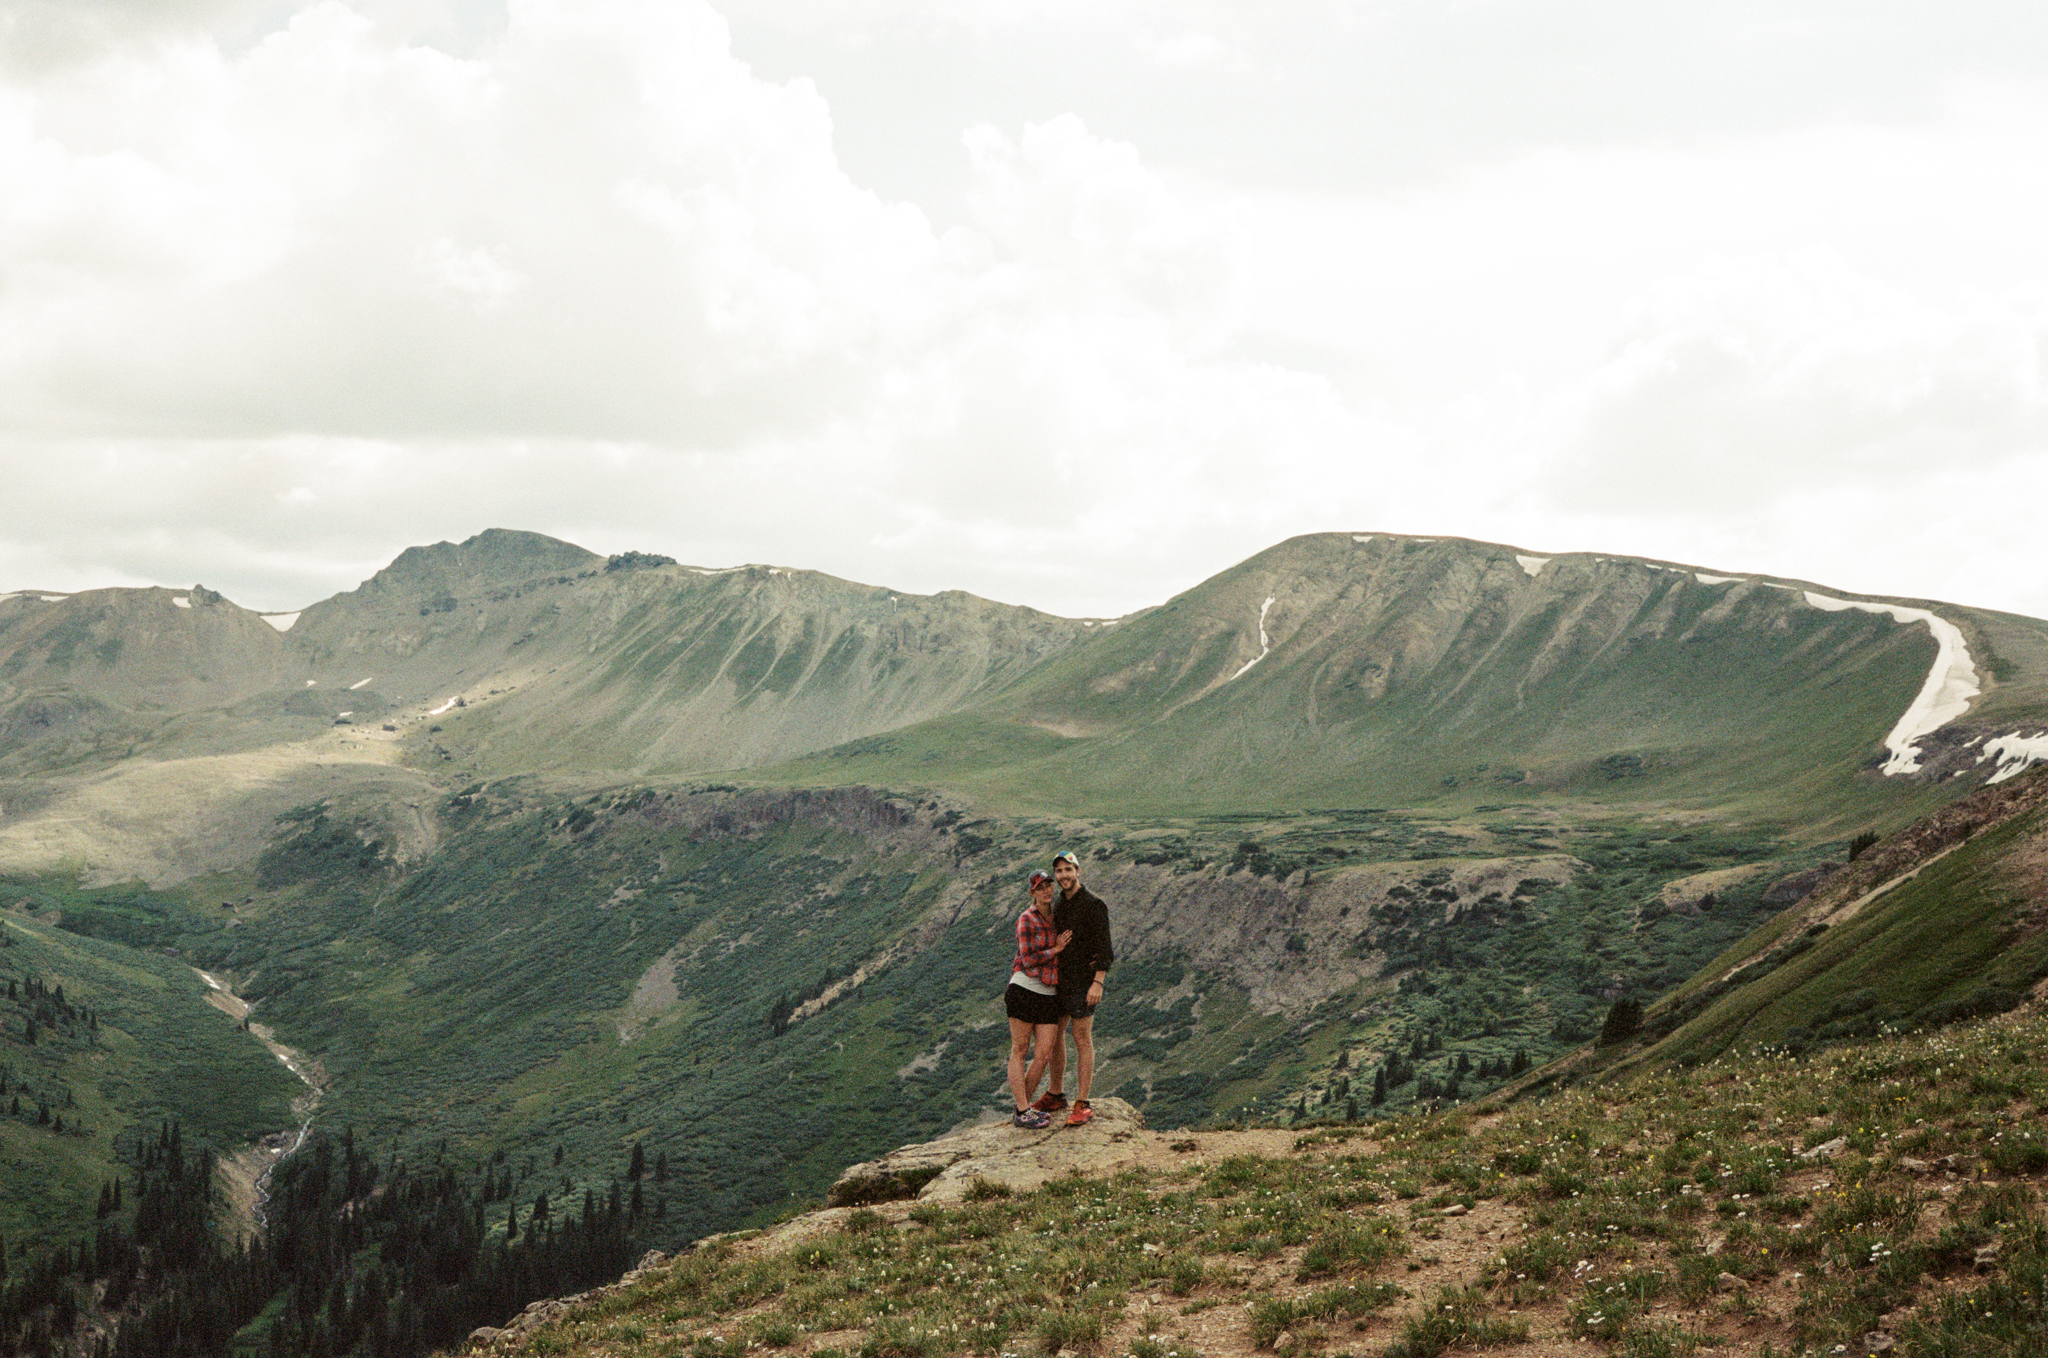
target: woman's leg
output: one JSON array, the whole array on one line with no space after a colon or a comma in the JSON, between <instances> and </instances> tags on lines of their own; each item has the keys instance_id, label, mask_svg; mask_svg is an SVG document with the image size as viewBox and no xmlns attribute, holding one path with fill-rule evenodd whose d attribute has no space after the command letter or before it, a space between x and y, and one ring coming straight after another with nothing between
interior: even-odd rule
<instances>
[{"instance_id":1,"label":"woman's leg","mask_svg":"<svg viewBox=\"0 0 2048 1358\"><path fill-rule=\"evenodd\" d=\"M1047 1024L1033 1026L1033 1058L1028 1071L1023 1074L1022 1089L1028 1095L1037 1089L1038 1083L1060 1045L1060 1031L1058 1025Z\"/></svg>"},{"instance_id":2,"label":"woman's leg","mask_svg":"<svg viewBox=\"0 0 2048 1358\"><path fill-rule=\"evenodd\" d=\"M1015 1017L1009 1019L1011 1042L1007 1068L1008 1080L1013 1096L1014 1106L1021 1111L1030 1104L1030 1092L1043 1061L1034 1063L1032 1080L1027 1084L1025 1058L1034 1033L1034 1026Z\"/></svg>"}]
</instances>

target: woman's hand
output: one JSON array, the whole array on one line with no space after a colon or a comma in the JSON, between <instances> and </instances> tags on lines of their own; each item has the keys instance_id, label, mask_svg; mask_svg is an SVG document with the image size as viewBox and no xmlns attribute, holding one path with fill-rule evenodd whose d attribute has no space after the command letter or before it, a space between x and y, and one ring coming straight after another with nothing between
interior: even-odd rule
<instances>
[{"instance_id":1,"label":"woman's hand","mask_svg":"<svg viewBox=\"0 0 2048 1358\"><path fill-rule=\"evenodd\" d=\"M1047 951L1053 955L1061 952L1073 937L1073 931L1069 930L1058 935L1055 944Z\"/></svg>"}]
</instances>

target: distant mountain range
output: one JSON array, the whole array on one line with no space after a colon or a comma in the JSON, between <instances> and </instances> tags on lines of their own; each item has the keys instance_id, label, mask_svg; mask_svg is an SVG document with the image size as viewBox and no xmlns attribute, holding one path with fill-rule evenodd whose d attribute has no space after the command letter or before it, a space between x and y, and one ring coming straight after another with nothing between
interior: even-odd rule
<instances>
[{"instance_id":1,"label":"distant mountain range","mask_svg":"<svg viewBox=\"0 0 2048 1358\"><path fill-rule=\"evenodd\" d=\"M699 569L633 553L611 560L538 534L491 530L462 543L412 548L360 587L292 614L258 616L207 590L121 589L0 596L0 866L74 862L163 881L221 859L196 845L234 841L235 787L259 810L310 786L382 788L385 801L417 802L421 776L531 772L605 780L737 771L784 784L879 782L950 787L994 805L1104 815L1245 806L1475 804L1533 795L1735 809L1778 822L1836 826L1938 804L1951 780L1973 785L2048 755L2048 622L1957 605L1852 595L1826 586L1588 553L1538 556L1501 545L1376 534L1324 534L1288 540L1164 603L1120 619L1070 620L953 591L924 597L777 566Z\"/></svg>"}]
</instances>

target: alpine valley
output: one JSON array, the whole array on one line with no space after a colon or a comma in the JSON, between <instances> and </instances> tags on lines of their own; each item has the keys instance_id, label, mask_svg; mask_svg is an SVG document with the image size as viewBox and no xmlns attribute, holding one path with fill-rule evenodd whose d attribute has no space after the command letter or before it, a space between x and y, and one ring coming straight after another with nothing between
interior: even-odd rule
<instances>
[{"instance_id":1,"label":"alpine valley","mask_svg":"<svg viewBox=\"0 0 2048 1358\"><path fill-rule=\"evenodd\" d=\"M542 1297L611 1279L638 1257L815 1204L845 1166L1005 1111L1001 999L1026 870L1071 847L1113 914L1117 956L1100 1022L1099 1094L1128 1101L1153 1128L1340 1120L1687 1066L1768 1043L1787 1051L2011 1010L2048 978L2048 707L2048 621L1676 563L1359 532L1294 538L1129 617L1069 620L956 592L917 596L786 567L695 568L639 552L606 558L537 534L498 530L408 551L358 588L287 615L257 615L200 586L0 596L0 1209L11 1342L23 1351L425 1353ZM167 1301L148 1282L183 1242L233 1282Z\"/></svg>"}]
</instances>

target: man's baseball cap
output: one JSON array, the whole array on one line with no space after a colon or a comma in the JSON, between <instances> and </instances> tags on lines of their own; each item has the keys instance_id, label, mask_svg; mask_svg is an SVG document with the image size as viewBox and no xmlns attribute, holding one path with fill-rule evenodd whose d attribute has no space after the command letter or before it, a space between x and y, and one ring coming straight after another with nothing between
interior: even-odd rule
<instances>
[{"instance_id":1,"label":"man's baseball cap","mask_svg":"<svg viewBox=\"0 0 2048 1358\"><path fill-rule=\"evenodd\" d=\"M1067 862L1078 868L1081 862L1073 851L1061 851L1054 856L1053 862L1056 866L1059 862Z\"/></svg>"},{"instance_id":2,"label":"man's baseball cap","mask_svg":"<svg viewBox=\"0 0 2048 1358\"><path fill-rule=\"evenodd\" d=\"M1045 870L1037 869L1031 871L1027 879L1027 889L1031 889L1043 883L1051 883L1053 879Z\"/></svg>"}]
</instances>

